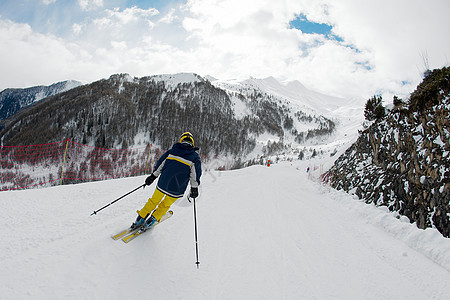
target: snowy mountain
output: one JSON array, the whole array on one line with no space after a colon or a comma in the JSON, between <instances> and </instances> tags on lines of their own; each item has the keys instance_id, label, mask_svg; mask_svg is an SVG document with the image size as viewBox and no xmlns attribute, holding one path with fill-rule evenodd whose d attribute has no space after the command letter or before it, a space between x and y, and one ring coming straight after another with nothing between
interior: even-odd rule
<instances>
[{"instance_id":1,"label":"snowy mountain","mask_svg":"<svg viewBox=\"0 0 450 300\"><path fill-rule=\"evenodd\" d=\"M163 149L169 147L180 133L188 130L193 133L203 155L233 158L234 168L250 161L259 161L265 157L288 153L298 157L311 157L314 152L335 153L342 143L335 144L331 150L326 147L318 151L319 145L329 145L341 131L336 129L345 123L338 112L345 100L309 91L298 82L283 84L270 77L262 80L250 79L239 82L233 81L211 81L196 74L182 73L135 78L127 74L114 75L109 78L75 88L47 99L31 107L15 118L9 119L0 135L3 145L37 144L60 141L69 138L77 142L105 148L131 147L151 143Z\"/></svg>"},{"instance_id":2,"label":"snowy mountain","mask_svg":"<svg viewBox=\"0 0 450 300\"><path fill-rule=\"evenodd\" d=\"M396 215L374 205L368 205L348 194L330 189L308 179L306 168L327 161L318 160L286 162L267 167L255 166L239 170L219 172L211 171L203 174L200 195L196 202L198 228L199 270L196 266L193 208L184 197L173 205L174 216L128 244L112 240L110 236L133 222L137 212L153 193L154 185L133 193L94 216L90 213L143 183L146 176L22 191L0 192L1 219L0 262L2 267L0 293L2 299L227 299L448 299L450 292L450 240L443 237L434 229L421 230Z\"/></svg>"},{"instance_id":3,"label":"snowy mountain","mask_svg":"<svg viewBox=\"0 0 450 300\"><path fill-rule=\"evenodd\" d=\"M237 92L244 93L254 90L260 90L277 97L281 99L289 100L292 104L296 104L300 108L304 110L310 110L316 113L325 114L334 111L340 107L344 106L348 106L350 100L342 98L325 95L308 89L298 81L280 82L273 77L269 77L264 79L259 79L253 78L242 80L236 80L222 81L218 80L212 81L214 85Z\"/></svg>"},{"instance_id":4,"label":"snowy mountain","mask_svg":"<svg viewBox=\"0 0 450 300\"><path fill-rule=\"evenodd\" d=\"M38 86L27 88L23 88L21 89L17 88L13 89L13 88L6 89L0 92L0 121L1 121L17 113L21 110L30 105L47 97L55 95L66 91L81 85L81 82L70 80L56 83L49 86Z\"/></svg>"},{"instance_id":5,"label":"snowy mountain","mask_svg":"<svg viewBox=\"0 0 450 300\"><path fill-rule=\"evenodd\" d=\"M298 81L280 82L272 77L262 79L253 78L242 80L233 80L223 81L215 79L212 84L227 91L234 102L236 114L243 116L250 113L246 106L242 106L240 101L232 95L245 95L249 97L260 91L276 101L282 106L291 108L288 115L293 121L292 131L285 131L283 138L285 142L295 144L287 152L298 153L299 146L311 151L317 150L323 155L331 155L342 150L355 140L364 118L362 111L364 102L360 99L347 99L325 95L308 89ZM266 142L263 138L268 136L262 136L259 141ZM272 142L278 139L272 137ZM322 128L324 135L320 134Z\"/></svg>"}]
</instances>

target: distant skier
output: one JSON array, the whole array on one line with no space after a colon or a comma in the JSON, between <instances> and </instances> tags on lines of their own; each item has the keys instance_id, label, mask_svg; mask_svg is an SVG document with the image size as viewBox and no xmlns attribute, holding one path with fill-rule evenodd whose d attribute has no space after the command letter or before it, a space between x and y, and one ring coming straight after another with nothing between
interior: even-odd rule
<instances>
[{"instance_id":1,"label":"distant skier","mask_svg":"<svg viewBox=\"0 0 450 300\"><path fill-rule=\"evenodd\" d=\"M198 197L198 187L200 184L200 178L202 173L201 166L201 161L194 145L194 138L190 132L184 132L180 138L179 143L175 143L170 150L164 153L157 162L151 175L146 178L145 185L151 185L158 176L160 176L155 192L141 210L138 210L138 216L131 228L139 228L144 231L150 228L162 218L168 211L170 207L178 198L182 197L189 183L191 184L190 197L194 198ZM151 213L151 217L147 218Z\"/></svg>"}]
</instances>

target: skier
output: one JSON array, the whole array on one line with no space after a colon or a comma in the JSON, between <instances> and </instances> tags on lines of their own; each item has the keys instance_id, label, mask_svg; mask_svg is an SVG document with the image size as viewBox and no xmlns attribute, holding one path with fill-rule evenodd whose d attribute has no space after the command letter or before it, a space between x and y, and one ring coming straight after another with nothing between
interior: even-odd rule
<instances>
[{"instance_id":1,"label":"skier","mask_svg":"<svg viewBox=\"0 0 450 300\"><path fill-rule=\"evenodd\" d=\"M179 198L183 196L189 182L191 186L190 193L190 197L194 198L198 197L198 187L200 184L200 178L202 173L201 166L201 161L194 145L194 138L190 132L186 132L181 135L179 142L174 144L171 149L164 153L157 162L151 175L146 178L145 185L151 185L158 176L160 176L155 192L142 209L137 211L138 217L132 225L130 229L139 228L144 231L150 228L162 218L167 212L172 204ZM151 214L150 218L146 218Z\"/></svg>"}]
</instances>

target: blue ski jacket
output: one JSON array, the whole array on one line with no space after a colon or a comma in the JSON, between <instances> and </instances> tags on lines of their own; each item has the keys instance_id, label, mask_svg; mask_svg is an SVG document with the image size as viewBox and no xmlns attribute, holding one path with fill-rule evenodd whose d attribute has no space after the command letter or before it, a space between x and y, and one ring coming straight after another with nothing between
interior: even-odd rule
<instances>
[{"instance_id":1,"label":"blue ski jacket","mask_svg":"<svg viewBox=\"0 0 450 300\"><path fill-rule=\"evenodd\" d=\"M189 182L192 187L198 187L200 184L200 178L202 173L200 155L195 151L199 148L193 148L190 144L184 143L175 143L169 151L167 151L160 157L155 166L153 172L154 175L159 178L157 185L158 190L174 198L179 198L183 196Z\"/></svg>"}]
</instances>

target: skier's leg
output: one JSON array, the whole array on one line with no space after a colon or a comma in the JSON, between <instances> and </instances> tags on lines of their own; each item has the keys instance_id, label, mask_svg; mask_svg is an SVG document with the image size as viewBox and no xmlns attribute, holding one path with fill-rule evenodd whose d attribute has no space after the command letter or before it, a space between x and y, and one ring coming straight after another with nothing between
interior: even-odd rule
<instances>
[{"instance_id":1,"label":"skier's leg","mask_svg":"<svg viewBox=\"0 0 450 300\"><path fill-rule=\"evenodd\" d=\"M147 203L146 203L142 209L137 211L139 215L143 218L146 218L156 207L161 201L164 196L164 194L157 189L156 189L152 197L148 199Z\"/></svg>"},{"instance_id":2,"label":"skier's leg","mask_svg":"<svg viewBox=\"0 0 450 300\"><path fill-rule=\"evenodd\" d=\"M170 206L178 199L167 195L165 195L165 197L158 206L156 210L154 211L152 215L159 221L163 215L164 216L166 214L170 207Z\"/></svg>"}]
</instances>

